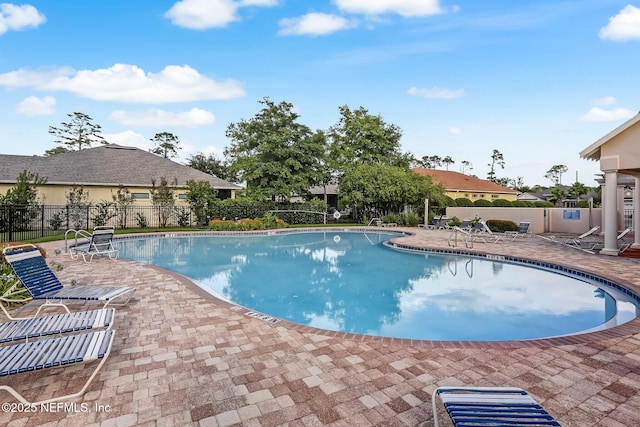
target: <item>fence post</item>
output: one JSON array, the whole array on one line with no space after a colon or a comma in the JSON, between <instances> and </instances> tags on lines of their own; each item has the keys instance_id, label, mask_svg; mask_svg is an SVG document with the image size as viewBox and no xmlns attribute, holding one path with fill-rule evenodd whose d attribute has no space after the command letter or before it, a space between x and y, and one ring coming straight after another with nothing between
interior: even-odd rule
<instances>
[{"instance_id":1,"label":"fence post","mask_svg":"<svg viewBox=\"0 0 640 427\"><path fill-rule=\"evenodd\" d=\"M9 242L13 241L13 222L14 206L12 205L8 205L8 240Z\"/></svg>"},{"instance_id":2,"label":"fence post","mask_svg":"<svg viewBox=\"0 0 640 427\"><path fill-rule=\"evenodd\" d=\"M41 220L40 237L44 237L45 227L45 204L41 205Z\"/></svg>"}]
</instances>

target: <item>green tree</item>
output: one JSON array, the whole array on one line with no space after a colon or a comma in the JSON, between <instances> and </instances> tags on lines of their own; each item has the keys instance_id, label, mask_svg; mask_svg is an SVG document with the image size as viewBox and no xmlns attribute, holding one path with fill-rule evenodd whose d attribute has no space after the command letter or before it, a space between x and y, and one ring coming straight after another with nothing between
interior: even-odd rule
<instances>
[{"instance_id":1,"label":"green tree","mask_svg":"<svg viewBox=\"0 0 640 427\"><path fill-rule=\"evenodd\" d=\"M177 151L182 148L179 146L180 142L179 138L171 133L167 132L163 132L159 133L156 133L154 137L150 139L156 146L149 151L155 154L162 156L165 158L173 158L177 156Z\"/></svg>"},{"instance_id":2,"label":"green tree","mask_svg":"<svg viewBox=\"0 0 640 427\"><path fill-rule=\"evenodd\" d=\"M24 170L17 175L15 185L7 191L5 195L0 197L0 204L13 205L13 220L10 222L0 214L0 229L8 228L9 223L17 231L26 230L32 221L37 219L40 215L40 211L37 207L38 203L38 186L43 185L47 182L47 177L40 177L37 173Z\"/></svg>"},{"instance_id":3,"label":"green tree","mask_svg":"<svg viewBox=\"0 0 640 427\"><path fill-rule=\"evenodd\" d=\"M561 164L552 166L545 174L544 177L549 179L553 182L555 186L561 185L561 176L568 171L567 166Z\"/></svg>"},{"instance_id":4,"label":"green tree","mask_svg":"<svg viewBox=\"0 0 640 427\"><path fill-rule=\"evenodd\" d=\"M152 204L156 212L158 218L159 226L163 228L167 227L168 222L174 213L175 199L175 194L174 189L177 184L177 179L175 178L170 184L165 177L161 177L159 183L156 182L155 178L151 180L152 185L151 194L151 198Z\"/></svg>"},{"instance_id":5,"label":"green tree","mask_svg":"<svg viewBox=\"0 0 640 427\"><path fill-rule=\"evenodd\" d=\"M382 216L392 213L399 213L406 204L418 208L422 207L425 198L442 200L444 193L443 187L432 184L431 177L418 175L407 167L403 167L381 164L359 164L348 169L340 181L340 196L345 204L353 207L362 212L378 216Z\"/></svg>"},{"instance_id":6,"label":"green tree","mask_svg":"<svg viewBox=\"0 0 640 427\"><path fill-rule=\"evenodd\" d=\"M462 160L461 163L460 172L464 174L466 174L472 170L473 170L473 166L472 163L466 160Z\"/></svg>"},{"instance_id":7,"label":"green tree","mask_svg":"<svg viewBox=\"0 0 640 427\"><path fill-rule=\"evenodd\" d=\"M202 153L197 153L187 158L187 165L197 170L217 177L221 179L233 182L238 182L237 177L231 172L229 162L225 160L220 160L211 154L207 156Z\"/></svg>"},{"instance_id":8,"label":"green tree","mask_svg":"<svg viewBox=\"0 0 640 427\"><path fill-rule=\"evenodd\" d=\"M566 194L562 189L558 188L553 188L551 191L551 195L549 199L554 205L559 207L562 206L562 201L566 198Z\"/></svg>"},{"instance_id":9,"label":"green tree","mask_svg":"<svg viewBox=\"0 0 640 427\"><path fill-rule=\"evenodd\" d=\"M445 166L447 171L449 170L449 166L455 163L455 161L449 156L445 156L442 160L442 162Z\"/></svg>"},{"instance_id":10,"label":"green tree","mask_svg":"<svg viewBox=\"0 0 640 427\"><path fill-rule=\"evenodd\" d=\"M487 176L487 179L492 182L496 182L496 174L495 170L497 166L503 169L505 164L503 154L495 148L492 153L491 159L491 163L487 164L490 166L490 171Z\"/></svg>"},{"instance_id":11,"label":"green tree","mask_svg":"<svg viewBox=\"0 0 640 427\"><path fill-rule=\"evenodd\" d=\"M88 220L90 201L88 191L81 185L79 186L74 184L68 193L65 193L67 202L67 213L70 226L76 230L88 228Z\"/></svg>"},{"instance_id":12,"label":"green tree","mask_svg":"<svg viewBox=\"0 0 640 427\"><path fill-rule=\"evenodd\" d=\"M198 225L205 225L208 223L209 215L208 209L217 199L217 190L207 181L200 181L188 180L186 183L187 189L186 198L196 218Z\"/></svg>"},{"instance_id":13,"label":"green tree","mask_svg":"<svg viewBox=\"0 0 640 427\"><path fill-rule=\"evenodd\" d=\"M247 192L251 195L261 197L269 197L274 200L287 199L293 195L306 195L311 187L320 183L324 172L323 159L325 154L326 138L320 130L314 133L308 127L298 122L299 115L293 111L293 104L283 101L277 104L266 97L258 102L264 106L253 118L230 124L225 135L233 141L225 150L225 156L231 160L231 171L238 174L247 183Z\"/></svg>"},{"instance_id":14,"label":"green tree","mask_svg":"<svg viewBox=\"0 0 640 427\"><path fill-rule=\"evenodd\" d=\"M362 107L352 111L347 105L339 107L340 117L339 122L328 129L327 138L330 144L330 158L334 161L338 170L344 172L349 165L362 164L385 164L408 167L412 157L400 151L400 140L402 133L399 127L393 124L387 124L380 115L374 116L368 113L368 110Z\"/></svg>"},{"instance_id":15,"label":"green tree","mask_svg":"<svg viewBox=\"0 0 640 427\"><path fill-rule=\"evenodd\" d=\"M65 147L61 146L54 147L56 148L46 150L44 154L45 157L50 157L58 154L62 154L71 151Z\"/></svg>"},{"instance_id":16,"label":"green tree","mask_svg":"<svg viewBox=\"0 0 640 427\"><path fill-rule=\"evenodd\" d=\"M430 156L424 156L420 159L416 159L414 162L416 166L428 169L434 169L442 165L444 160L440 156L436 155Z\"/></svg>"},{"instance_id":17,"label":"green tree","mask_svg":"<svg viewBox=\"0 0 640 427\"><path fill-rule=\"evenodd\" d=\"M112 194L112 199L115 205L115 208L118 220L119 228L126 229L127 225L128 215L130 208L134 201L133 196L130 192L129 189L121 185L120 184L116 194Z\"/></svg>"},{"instance_id":18,"label":"green tree","mask_svg":"<svg viewBox=\"0 0 640 427\"><path fill-rule=\"evenodd\" d=\"M38 186L46 184L48 178L44 177L40 177L37 173L26 170L22 170L16 179L16 184L11 188L7 192L3 198L3 204L29 206L38 204Z\"/></svg>"},{"instance_id":19,"label":"green tree","mask_svg":"<svg viewBox=\"0 0 640 427\"><path fill-rule=\"evenodd\" d=\"M93 123L93 119L88 115L78 112L67 114L71 121L61 123L61 127L50 126L48 133L56 137L55 143L68 147L69 150L80 150L84 148L89 147L95 142L105 144L109 143L100 135L101 130L101 126Z\"/></svg>"},{"instance_id":20,"label":"green tree","mask_svg":"<svg viewBox=\"0 0 640 427\"><path fill-rule=\"evenodd\" d=\"M568 190L568 193L572 195L578 199L583 195L587 194L590 190L587 186L579 182L575 182Z\"/></svg>"}]
</instances>

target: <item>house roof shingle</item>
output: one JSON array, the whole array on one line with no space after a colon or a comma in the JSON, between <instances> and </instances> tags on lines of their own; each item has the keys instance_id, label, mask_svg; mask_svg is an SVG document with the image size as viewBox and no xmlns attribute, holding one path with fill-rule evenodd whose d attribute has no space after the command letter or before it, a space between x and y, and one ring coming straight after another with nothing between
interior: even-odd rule
<instances>
[{"instance_id":1,"label":"house roof shingle","mask_svg":"<svg viewBox=\"0 0 640 427\"><path fill-rule=\"evenodd\" d=\"M185 187L187 180L208 181L215 189L240 190L242 187L184 165L177 163L165 158L134 147L127 147L114 144L108 144L102 146L64 153L48 157L36 156L0 155L0 183L15 183L17 175L26 169L48 179L47 184L78 185L139 186L146 187L150 186L152 177L157 181L164 176L170 183L176 177L178 187Z\"/></svg>"},{"instance_id":2,"label":"house roof shingle","mask_svg":"<svg viewBox=\"0 0 640 427\"><path fill-rule=\"evenodd\" d=\"M452 171L440 170L421 168L415 168L412 170L421 175L428 175L432 177L434 183L439 183L443 185L447 191L460 191L496 193L517 194L519 191L502 186L487 180L479 179L479 178Z\"/></svg>"}]
</instances>

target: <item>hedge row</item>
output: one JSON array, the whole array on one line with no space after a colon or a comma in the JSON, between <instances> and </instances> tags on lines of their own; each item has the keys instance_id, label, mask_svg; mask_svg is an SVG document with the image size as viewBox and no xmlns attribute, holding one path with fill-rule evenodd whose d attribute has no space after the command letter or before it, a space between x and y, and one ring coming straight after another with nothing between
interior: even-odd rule
<instances>
[{"instance_id":1,"label":"hedge row","mask_svg":"<svg viewBox=\"0 0 640 427\"><path fill-rule=\"evenodd\" d=\"M271 212L279 218L290 224L313 224L322 223L324 219L322 215L314 212L327 212L327 205L322 200L314 200L302 203L281 203L270 201L257 201L249 199L240 198L238 199L228 199L217 201L208 206L208 214L210 219L225 220L237 220L245 218L255 219L264 217L267 213ZM274 211L290 210L296 212L274 212Z\"/></svg>"},{"instance_id":2,"label":"hedge row","mask_svg":"<svg viewBox=\"0 0 640 427\"><path fill-rule=\"evenodd\" d=\"M485 199L480 199L473 201L467 198L458 198L456 199L448 198L445 206L456 207L554 207L553 203L545 201L538 201L534 202L524 201L511 201L504 199L495 199L493 202Z\"/></svg>"}]
</instances>

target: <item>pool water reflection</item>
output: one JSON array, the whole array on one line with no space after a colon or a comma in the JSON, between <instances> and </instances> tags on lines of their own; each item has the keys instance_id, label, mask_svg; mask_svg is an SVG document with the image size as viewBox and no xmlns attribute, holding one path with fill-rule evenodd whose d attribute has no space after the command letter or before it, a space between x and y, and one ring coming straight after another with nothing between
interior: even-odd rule
<instances>
[{"instance_id":1,"label":"pool water reflection","mask_svg":"<svg viewBox=\"0 0 640 427\"><path fill-rule=\"evenodd\" d=\"M327 231L253 236L178 237L123 240L117 243L121 257L155 265L187 276L212 292L238 304L269 315L318 328L371 335L434 340L506 340L539 338L568 334L629 320L636 316L637 308L632 303L613 298L610 292L576 279L547 271L498 261L450 255L401 252L384 246L383 242L399 235L391 233L368 233Z\"/></svg>"}]
</instances>

